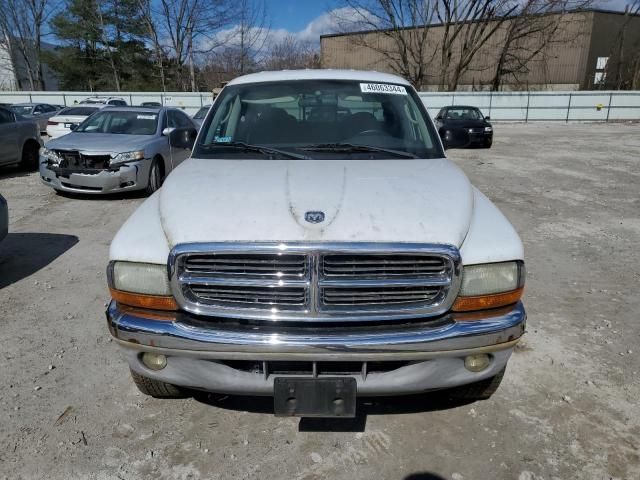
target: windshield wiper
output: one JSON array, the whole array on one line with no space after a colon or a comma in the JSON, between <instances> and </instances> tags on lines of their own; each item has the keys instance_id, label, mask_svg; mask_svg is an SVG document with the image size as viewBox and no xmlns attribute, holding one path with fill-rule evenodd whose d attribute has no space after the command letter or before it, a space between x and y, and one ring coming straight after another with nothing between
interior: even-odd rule
<instances>
[{"instance_id":1,"label":"windshield wiper","mask_svg":"<svg viewBox=\"0 0 640 480\"><path fill-rule=\"evenodd\" d=\"M408 152L365 145L345 143L325 143L323 144L313 144L297 148L301 150L318 151L327 150L357 152L374 152L385 153L402 158L420 158L416 155Z\"/></svg>"},{"instance_id":2,"label":"windshield wiper","mask_svg":"<svg viewBox=\"0 0 640 480\"><path fill-rule=\"evenodd\" d=\"M258 145L254 145L236 141L234 142L226 142L214 143L202 146L206 148L219 147L228 147L261 153L267 155L272 155L274 154L283 156L288 158L306 160L311 159L307 156L275 148Z\"/></svg>"}]
</instances>

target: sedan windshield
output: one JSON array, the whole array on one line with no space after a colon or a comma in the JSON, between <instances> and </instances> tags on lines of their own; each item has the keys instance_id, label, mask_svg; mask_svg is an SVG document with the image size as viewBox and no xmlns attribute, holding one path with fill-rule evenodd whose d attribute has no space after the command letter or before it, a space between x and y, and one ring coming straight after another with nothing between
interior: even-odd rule
<instances>
[{"instance_id":1,"label":"sedan windshield","mask_svg":"<svg viewBox=\"0 0 640 480\"><path fill-rule=\"evenodd\" d=\"M90 117L81 124L74 132L87 133L119 134L136 135L154 135L156 131L158 119L158 114L150 112L120 111L102 111Z\"/></svg>"},{"instance_id":2,"label":"sedan windshield","mask_svg":"<svg viewBox=\"0 0 640 480\"><path fill-rule=\"evenodd\" d=\"M210 108L210 105L206 106L204 106L199 109L193 117L195 119L200 120L204 119Z\"/></svg>"},{"instance_id":3,"label":"sedan windshield","mask_svg":"<svg viewBox=\"0 0 640 480\"><path fill-rule=\"evenodd\" d=\"M21 115L30 115L32 111L33 107L29 105L14 105L9 108L15 113Z\"/></svg>"},{"instance_id":4,"label":"sedan windshield","mask_svg":"<svg viewBox=\"0 0 640 480\"><path fill-rule=\"evenodd\" d=\"M270 82L228 86L223 90L206 120L193 155L208 158L255 155L258 147L270 147L271 151L262 148L262 156L278 156L276 149L280 151L280 158L368 158L438 158L444 156L436 133L418 96L411 87L386 83L367 83L355 81L320 80L298 80L294 81ZM294 155L285 156L282 152L289 152Z\"/></svg>"},{"instance_id":5,"label":"sedan windshield","mask_svg":"<svg viewBox=\"0 0 640 480\"><path fill-rule=\"evenodd\" d=\"M451 108L447 110L445 118L449 120L481 120L484 118L478 109L474 108Z\"/></svg>"},{"instance_id":6,"label":"sedan windshield","mask_svg":"<svg viewBox=\"0 0 640 480\"><path fill-rule=\"evenodd\" d=\"M68 107L60 111L57 115L78 116L88 116L92 114L98 110L97 108L89 107Z\"/></svg>"}]
</instances>

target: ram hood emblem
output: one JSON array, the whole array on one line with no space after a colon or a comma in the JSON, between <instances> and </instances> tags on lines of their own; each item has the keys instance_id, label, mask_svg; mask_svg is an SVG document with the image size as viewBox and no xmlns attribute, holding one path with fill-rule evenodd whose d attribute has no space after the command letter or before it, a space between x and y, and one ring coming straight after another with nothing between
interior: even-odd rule
<instances>
[{"instance_id":1,"label":"ram hood emblem","mask_svg":"<svg viewBox=\"0 0 640 480\"><path fill-rule=\"evenodd\" d=\"M324 212L320 211L310 211L306 212L304 217L307 222L315 224L323 222L325 220L325 216Z\"/></svg>"}]
</instances>

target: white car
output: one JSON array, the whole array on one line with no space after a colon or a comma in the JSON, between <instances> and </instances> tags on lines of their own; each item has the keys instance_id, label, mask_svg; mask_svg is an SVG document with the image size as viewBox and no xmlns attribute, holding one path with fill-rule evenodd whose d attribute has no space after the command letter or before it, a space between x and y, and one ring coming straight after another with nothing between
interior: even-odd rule
<instances>
[{"instance_id":1,"label":"white car","mask_svg":"<svg viewBox=\"0 0 640 480\"><path fill-rule=\"evenodd\" d=\"M93 97L89 97L81 101L80 104L98 104L112 106L127 106L127 102L123 98L119 97L111 97L95 96Z\"/></svg>"},{"instance_id":2,"label":"white car","mask_svg":"<svg viewBox=\"0 0 640 480\"><path fill-rule=\"evenodd\" d=\"M194 129L178 128L170 133L171 145L192 147L192 156L170 175L161 190L146 200L121 228L111 244L108 278L112 299L107 311L110 332L124 348L135 383L142 392L157 397L180 396L187 388L231 394L273 396L276 415L321 416L355 416L356 397L400 395L450 388L450 395L470 399L487 399L498 387L515 346L525 331L526 314L521 299L525 277L523 245L509 221L445 154L445 148L465 146L471 139L464 129L437 131L415 89L406 80L391 74L345 70L303 70L252 74L232 80L217 97L196 138Z\"/></svg>"},{"instance_id":3,"label":"white car","mask_svg":"<svg viewBox=\"0 0 640 480\"><path fill-rule=\"evenodd\" d=\"M49 137L56 138L67 134L71 132L72 127L78 125L91 115L105 106L100 104L98 105L78 105L64 108L53 117L52 117L47 121L46 132Z\"/></svg>"}]
</instances>

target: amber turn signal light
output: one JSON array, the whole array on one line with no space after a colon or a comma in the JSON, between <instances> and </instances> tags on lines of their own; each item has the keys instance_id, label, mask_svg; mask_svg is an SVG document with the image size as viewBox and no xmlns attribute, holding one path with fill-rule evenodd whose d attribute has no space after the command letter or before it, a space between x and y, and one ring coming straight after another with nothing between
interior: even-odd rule
<instances>
[{"instance_id":1,"label":"amber turn signal light","mask_svg":"<svg viewBox=\"0 0 640 480\"><path fill-rule=\"evenodd\" d=\"M157 310L173 311L178 310L178 306L175 300L172 296L161 296L140 294L122 291L110 288L110 292L112 297L116 302L133 307Z\"/></svg>"},{"instance_id":2,"label":"amber turn signal light","mask_svg":"<svg viewBox=\"0 0 640 480\"><path fill-rule=\"evenodd\" d=\"M467 297L461 296L457 298L452 308L453 312L464 312L489 309L501 307L515 303L521 298L523 291L523 287L509 292L496 294L476 296L469 296Z\"/></svg>"}]
</instances>

